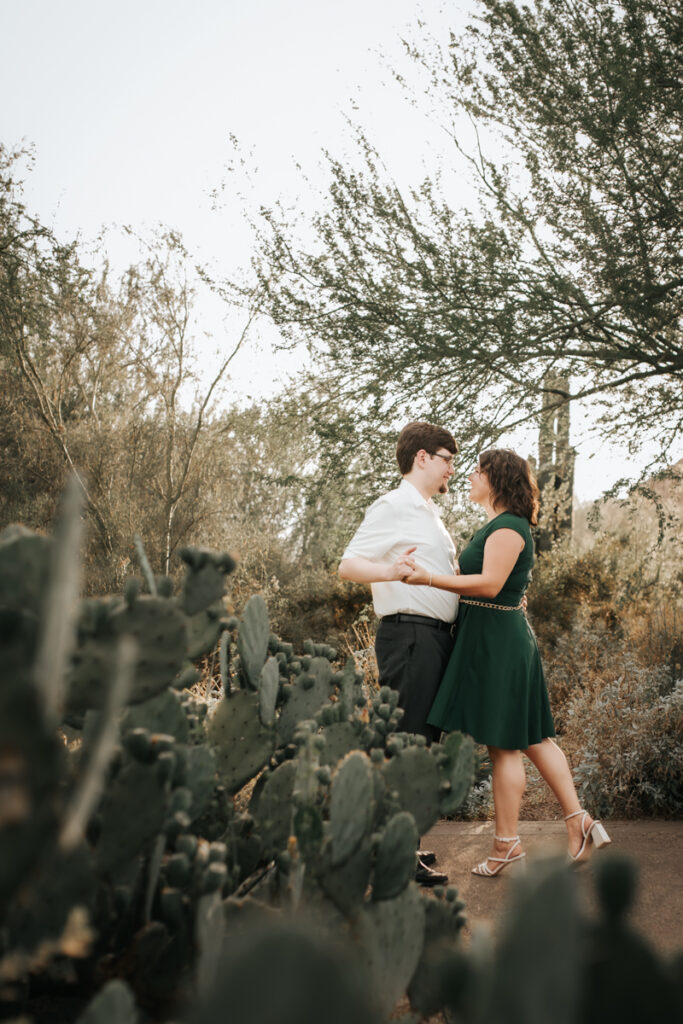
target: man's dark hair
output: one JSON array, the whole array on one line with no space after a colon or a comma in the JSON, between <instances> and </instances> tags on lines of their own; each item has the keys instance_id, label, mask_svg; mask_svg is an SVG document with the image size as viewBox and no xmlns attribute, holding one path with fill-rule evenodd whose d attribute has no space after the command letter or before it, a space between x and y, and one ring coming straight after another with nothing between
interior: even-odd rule
<instances>
[{"instance_id":1,"label":"man's dark hair","mask_svg":"<svg viewBox=\"0 0 683 1024\"><path fill-rule=\"evenodd\" d=\"M458 452L458 445L452 434L443 428L426 422L418 421L407 424L401 431L397 444L396 456L401 474L405 475L411 471L416 454L422 449L434 456L438 448L444 448L454 455Z\"/></svg>"}]
</instances>

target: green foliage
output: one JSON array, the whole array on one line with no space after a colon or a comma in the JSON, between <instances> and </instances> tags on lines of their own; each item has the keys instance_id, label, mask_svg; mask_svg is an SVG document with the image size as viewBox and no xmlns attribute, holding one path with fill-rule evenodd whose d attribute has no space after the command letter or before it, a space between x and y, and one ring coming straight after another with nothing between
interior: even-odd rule
<instances>
[{"instance_id":1,"label":"green foliage","mask_svg":"<svg viewBox=\"0 0 683 1024\"><path fill-rule=\"evenodd\" d=\"M666 670L648 669L631 666L627 673L600 686L590 686L570 700L567 712L569 729L580 728L582 748L575 775L580 798L602 816L634 817L657 815L679 815L683 807L683 788L680 769L683 759L683 678L671 685Z\"/></svg>"},{"instance_id":2,"label":"green foliage","mask_svg":"<svg viewBox=\"0 0 683 1024\"><path fill-rule=\"evenodd\" d=\"M330 183L302 231L300 214L276 205L268 207L258 239L257 270L271 318L291 341L307 340L325 377L329 398L319 416L320 443L332 466L379 441L402 419L425 418L451 425L455 410L464 451L469 459L521 421L537 419L540 404L551 410L583 396L601 410L600 432L635 450L656 431L664 462L681 429L683 263L678 238L683 200L680 170L680 23L666 5L644 0L604 0L578 5L568 0L537 0L528 6L506 0L482 0L463 37L432 38L425 22L405 45L409 60L395 69L395 80L406 89L406 100L442 128L449 145L433 174L405 189L367 136L357 131L356 160L328 155ZM478 197L465 211L452 204L464 175L471 177ZM545 371L563 369L572 381L566 391L546 387Z\"/></svg>"}]
</instances>

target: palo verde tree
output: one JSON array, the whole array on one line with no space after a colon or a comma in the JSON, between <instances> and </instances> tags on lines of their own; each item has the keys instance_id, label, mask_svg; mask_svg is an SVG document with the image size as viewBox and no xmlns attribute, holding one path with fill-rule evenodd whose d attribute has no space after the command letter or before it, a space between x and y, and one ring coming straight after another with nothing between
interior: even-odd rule
<instances>
[{"instance_id":1,"label":"palo verde tree","mask_svg":"<svg viewBox=\"0 0 683 1024\"><path fill-rule=\"evenodd\" d=\"M617 437L634 449L656 430L663 460L681 428L683 415L683 252L680 243L683 220L683 11L660 0L536 0L528 8L510 0L480 0L480 16L463 36L443 45L430 39L406 47L434 115L449 135L455 156L469 164L479 197L470 210L455 210L437 174L409 192L398 188L365 135L359 133L359 167L330 156L331 187L304 243L279 208L265 212L255 265L272 317L288 339L306 338L325 369L331 394L354 412L354 442L403 416L431 416L457 427L473 451L546 407L582 398L597 405L601 435ZM569 389L547 390L548 370L568 375Z\"/></svg>"}]
</instances>

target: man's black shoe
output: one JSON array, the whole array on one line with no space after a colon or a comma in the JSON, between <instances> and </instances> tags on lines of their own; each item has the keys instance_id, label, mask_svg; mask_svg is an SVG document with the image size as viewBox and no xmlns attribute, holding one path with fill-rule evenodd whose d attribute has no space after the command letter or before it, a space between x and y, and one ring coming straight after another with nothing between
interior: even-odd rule
<instances>
[{"instance_id":1,"label":"man's black shoe","mask_svg":"<svg viewBox=\"0 0 683 1024\"><path fill-rule=\"evenodd\" d=\"M444 873L433 870L424 864L422 861L418 860L415 876L415 880L419 885L428 886L445 885L448 881L448 876Z\"/></svg>"},{"instance_id":2,"label":"man's black shoe","mask_svg":"<svg viewBox=\"0 0 683 1024\"><path fill-rule=\"evenodd\" d=\"M430 866L436 862L437 858L435 852L431 851L422 850L418 850L417 856L420 861L426 866Z\"/></svg>"}]
</instances>

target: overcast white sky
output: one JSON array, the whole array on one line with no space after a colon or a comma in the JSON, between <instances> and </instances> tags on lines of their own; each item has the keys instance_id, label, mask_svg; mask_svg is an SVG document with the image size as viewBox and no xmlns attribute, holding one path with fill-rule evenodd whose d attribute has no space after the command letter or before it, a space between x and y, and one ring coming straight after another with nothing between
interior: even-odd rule
<instances>
[{"instance_id":1,"label":"overcast white sky","mask_svg":"<svg viewBox=\"0 0 683 1024\"><path fill-rule=\"evenodd\" d=\"M388 166L400 182L418 181L433 163L434 130L389 86L377 51L381 49L400 60L400 35L413 31L419 13L433 29L462 28L474 1L402 0L115 0L0 0L0 138L7 146L25 140L36 145L36 165L27 182L27 203L62 236L94 239L104 226L128 224L143 235L160 222L179 230L193 253L227 275L248 262L249 242L231 181L244 179L225 173L233 155L229 135L235 135L257 171L252 187L255 200L270 204L279 196L294 198L303 188L297 161L315 184L321 182L320 153L324 147L338 154L345 146L345 114L353 114L378 144ZM235 369L235 385L254 395L268 395L302 363L303 356L274 356L267 331L248 345ZM611 448L589 457L579 444L576 487L580 499L592 497L634 468L631 458ZM205 322L219 344L228 338L233 325L222 324L214 306L206 305ZM107 241L115 264L123 263L130 253L115 233ZM217 211L210 195L225 182ZM530 440L516 437L521 453L528 454Z\"/></svg>"}]
</instances>

